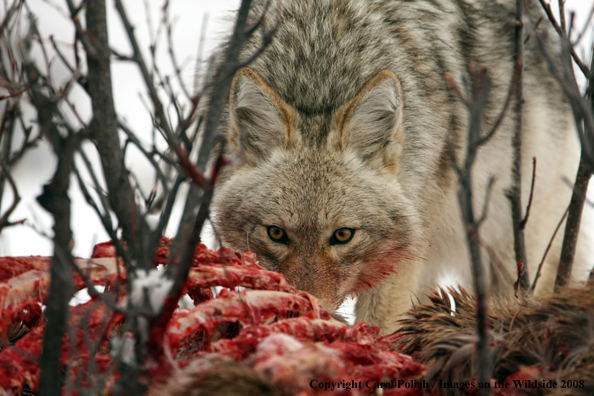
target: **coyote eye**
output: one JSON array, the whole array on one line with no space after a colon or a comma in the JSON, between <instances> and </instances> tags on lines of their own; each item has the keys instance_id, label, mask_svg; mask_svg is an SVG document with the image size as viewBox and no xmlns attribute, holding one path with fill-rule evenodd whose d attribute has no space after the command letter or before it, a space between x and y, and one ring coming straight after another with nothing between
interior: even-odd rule
<instances>
[{"instance_id":1,"label":"coyote eye","mask_svg":"<svg viewBox=\"0 0 594 396\"><path fill-rule=\"evenodd\" d=\"M285 231L279 227L275 226L268 226L267 231L268 235L271 240L277 243L286 244L288 244L289 240L287 236Z\"/></svg>"},{"instance_id":2,"label":"coyote eye","mask_svg":"<svg viewBox=\"0 0 594 396\"><path fill-rule=\"evenodd\" d=\"M341 244L345 244L347 243L353 238L355 231L354 229L345 228L341 228L336 230L330 240L330 244L332 245Z\"/></svg>"}]
</instances>

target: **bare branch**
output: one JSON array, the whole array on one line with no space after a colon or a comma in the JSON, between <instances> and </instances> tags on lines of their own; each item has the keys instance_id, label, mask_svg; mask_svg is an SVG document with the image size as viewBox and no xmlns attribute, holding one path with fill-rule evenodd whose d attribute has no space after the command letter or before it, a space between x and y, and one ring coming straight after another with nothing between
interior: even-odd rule
<instances>
[{"instance_id":1,"label":"bare branch","mask_svg":"<svg viewBox=\"0 0 594 396\"><path fill-rule=\"evenodd\" d=\"M572 42L572 46L574 47L578 46L582 39L590 28L592 20L594 16L594 7L591 7L590 11L586 20L583 27L578 34L578 37L574 40Z\"/></svg>"},{"instance_id":2,"label":"bare branch","mask_svg":"<svg viewBox=\"0 0 594 396\"><path fill-rule=\"evenodd\" d=\"M102 301L112 310L115 312L117 312L128 316L129 312L118 305L116 300L106 293L99 292L96 288L95 285L76 263L72 260L73 261L68 261L74 271L80 276L88 290L89 294L97 297ZM61 258L68 260L64 252L58 252ZM115 296L117 297L117 293Z\"/></svg>"},{"instance_id":3,"label":"bare branch","mask_svg":"<svg viewBox=\"0 0 594 396\"><path fill-rule=\"evenodd\" d=\"M199 40L199 44L197 52L196 63L194 74L194 80L193 89L194 95L198 96L199 83L201 68L203 52L204 48L204 44L206 37L206 31L208 24L209 13L205 13L203 17L202 23L202 27Z\"/></svg>"},{"instance_id":4,"label":"bare branch","mask_svg":"<svg viewBox=\"0 0 594 396\"><path fill-rule=\"evenodd\" d=\"M561 25L560 27L563 32L567 32L567 28L565 10L565 0L558 0L559 12Z\"/></svg>"},{"instance_id":5,"label":"bare branch","mask_svg":"<svg viewBox=\"0 0 594 396\"><path fill-rule=\"evenodd\" d=\"M132 130L126 126L122 121L118 121L118 125L121 130L125 133L130 141L138 148L151 164L155 170L155 171L165 190L168 194L167 181L167 177L163 173L162 169L150 153L146 151L146 150L141 142Z\"/></svg>"},{"instance_id":6,"label":"bare branch","mask_svg":"<svg viewBox=\"0 0 594 396\"><path fill-rule=\"evenodd\" d=\"M17 206L21 199L16 185L5 165L2 165L0 171L0 180L6 179L11 187L13 194L13 200L9 208L5 210L4 214L0 218L0 232L3 228L13 226L18 224L22 224L25 220L21 220L13 222L9 221L9 217L15 210Z\"/></svg>"},{"instance_id":7,"label":"bare branch","mask_svg":"<svg viewBox=\"0 0 594 396\"><path fill-rule=\"evenodd\" d=\"M480 218L476 221L477 226L477 230L480 227L486 218L488 212L489 204L493 186L495 182L495 177L490 177L487 187L487 191L486 191L484 203Z\"/></svg>"},{"instance_id":8,"label":"bare branch","mask_svg":"<svg viewBox=\"0 0 594 396\"><path fill-rule=\"evenodd\" d=\"M519 261L516 266L517 268L516 273L517 271L517 279L514 283L514 294L517 299L518 297L518 291L520 287L521 281L524 275L525 271L525 266L523 262Z\"/></svg>"},{"instance_id":9,"label":"bare branch","mask_svg":"<svg viewBox=\"0 0 594 396\"><path fill-rule=\"evenodd\" d=\"M518 267L522 262L523 270L520 285L522 291L527 291L529 287L529 278L527 257L522 223L525 218L522 213L522 201L521 196L522 177L521 173L522 169L522 141L523 119L523 80L524 58L524 24L523 20L525 12L525 7L524 0L516 0L515 43L515 71L514 75L515 91L514 111L515 119L514 131L511 144L513 152L512 173L512 184L506 195L510 202L513 226L514 244L514 249L516 264Z\"/></svg>"},{"instance_id":10,"label":"bare branch","mask_svg":"<svg viewBox=\"0 0 594 396\"><path fill-rule=\"evenodd\" d=\"M24 0L14 0L10 7L6 8L5 9L5 13L4 17L0 23L0 37L2 37L4 33L4 31L7 27L15 13L19 11L22 6L24 2Z\"/></svg>"},{"instance_id":11,"label":"bare branch","mask_svg":"<svg viewBox=\"0 0 594 396\"><path fill-rule=\"evenodd\" d=\"M58 47L56 42L54 39L53 35L50 35L49 38L53 48L56 53L62 62L72 74L76 71L75 70L69 63L62 52Z\"/></svg>"},{"instance_id":12,"label":"bare branch","mask_svg":"<svg viewBox=\"0 0 594 396\"><path fill-rule=\"evenodd\" d=\"M142 236L145 228L140 222L141 218L135 203L132 188L128 179L128 173L124 166L123 155L120 146L117 127L117 118L114 107L109 56L91 56L92 49L83 41L87 55L89 95L91 99L93 108L93 118L90 125L90 133L96 140L109 193L110 204L116 214L123 231L123 236L138 264L145 266L152 262L152 257L146 257L146 250L141 247ZM86 2L87 30L99 47L107 48L108 42L105 4L105 0L90 0ZM72 17L76 19L74 13Z\"/></svg>"},{"instance_id":13,"label":"bare branch","mask_svg":"<svg viewBox=\"0 0 594 396\"><path fill-rule=\"evenodd\" d=\"M50 142L58 159L58 164L51 182L45 185L42 194L36 199L54 217L54 253L50 270L51 277L49 295L46 306L45 315L48 319L43 342L43 349L40 362L40 394L45 395L60 394L62 383L60 353L68 312L68 302L73 294L72 273L71 263L73 259L70 253L72 238L70 223L70 201L68 194L70 175L73 167L74 153L79 147L84 136L82 132L74 132L65 121L59 110L54 90L48 85L49 79L45 78L32 61L29 52L32 40L37 31L34 19L30 18L30 32L20 44L23 66L29 89L28 94L37 113L37 119L40 131ZM67 136L63 137L59 130L59 126L66 130Z\"/></svg>"},{"instance_id":14,"label":"bare branch","mask_svg":"<svg viewBox=\"0 0 594 396\"><path fill-rule=\"evenodd\" d=\"M225 148L223 143L220 145L218 157L213 168L210 179L204 187L202 199L195 223L189 238L185 245L178 265L169 267L167 271L169 276L174 282L172 286L167 300L165 303L155 326L159 327L167 324L177 303L181 297L183 288L187 280L188 274L193 262L193 258L203 225L209 215L209 209L214 191L214 187L220 171L225 164L223 156Z\"/></svg>"},{"instance_id":15,"label":"bare branch","mask_svg":"<svg viewBox=\"0 0 594 396\"><path fill-rule=\"evenodd\" d=\"M522 230L524 230L526 226L529 217L530 211L532 205L534 189L535 184L536 172L537 161L536 157L533 157L533 170L532 174L531 187L529 195L529 198L524 219L521 221L520 226Z\"/></svg>"},{"instance_id":16,"label":"bare branch","mask_svg":"<svg viewBox=\"0 0 594 396\"><path fill-rule=\"evenodd\" d=\"M245 30L249 11L251 4L251 0L243 0L239 9L235 26L230 43L225 53L225 57L223 65L214 83L217 88L212 95L209 105L209 110L205 122L205 130L203 139L199 154L197 166L200 170L204 170L208 160L209 155L215 145L221 138L218 134L218 127L225 103L228 97L233 77L241 67L237 65L241 49L246 41Z\"/></svg>"},{"instance_id":17,"label":"bare branch","mask_svg":"<svg viewBox=\"0 0 594 396\"><path fill-rule=\"evenodd\" d=\"M586 163L585 158L582 154L577 174L569 209L562 248L557 275L555 282L555 292L567 285L571 276L581 221L582 213L585 201L585 196L592 173L591 169Z\"/></svg>"},{"instance_id":18,"label":"bare branch","mask_svg":"<svg viewBox=\"0 0 594 396\"><path fill-rule=\"evenodd\" d=\"M81 149L79 153L84 162L95 187L97 193L102 204L103 212L101 212L96 204L90 204L95 209L111 239L114 244L118 256L122 258L127 268L132 268L132 258L130 254L123 246L117 237L116 230L112 223L110 213L111 208L109 199L103 192L100 186L98 178L85 152ZM86 190L85 199L87 197L88 192L83 184L82 186L82 178L79 178L79 183L84 194ZM78 178L78 169L76 169L75 172ZM88 199L86 201L90 203ZM90 194L88 196L90 199Z\"/></svg>"},{"instance_id":19,"label":"bare branch","mask_svg":"<svg viewBox=\"0 0 594 396\"><path fill-rule=\"evenodd\" d=\"M178 176L175 181L167 197L166 202L157 226L153 233L152 239L150 243L153 246L157 245L158 241L163 234L168 224L175 200L180 186L185 179L186 178L182 176Z\"/></svg>"},{"instance_id":20,"label":"bare branch","mask_svg":"<svg viewBox=\"0 0 594 396\"><path fill-rule=\"evenodd\" d=\"M549 20L554 27L560 37L566 39L566 30L561 26L559 24L553 13L550 5L544 0L538 0L546 13ZM573 48L571 48L571 56L582 72L587 79L589 79L591 74L590 70L582 61ZM561 16L563 25L565 20L564 11L563 11ZM564 0L560 0L561 3ZM564 10L561 7L560 10Z\"/></svg>"},{"instance_id":21,"label":"bare branch","mask_svg":"<svg viewBox=\"0 0 594 396\"><path fill-rule=\"evenodd\" d=\"M567 284L570 278L571 274L585 197L583 193L587 188L594 164L594 118L592 112L594 101L592 96L593 76L589 73L584 73L588 79L588 91L587 99L583 98L577 85L572 66L571 59L578 64L573 47L563 32L558 30L558 25L548 6L540 0L551 22L557 30L561 40L561 64L559 65L558 56L551 54L545 45L542 38L534 32L540 51L545 57L552 73L558 80L568 98L573 111L575 122L582 146L580 162L569 209L562 249L555 285L556 291ZM593 56L591 67L594 67L594 58Z\"/></svg>"},{"instance_id":22,"label":"bare branch","mask_svg":"<svg viewBox=\"0 0 594 396\"><path fill-rule=\"evenodd\" d=\"M0 176L0 209L2 209L2 200L4 196L4 190L6 177L3 175L11 176L6 168L9 166L9 162L5 159L9 159L11 152L18 111L18 106L8 103L4 108L4 109L0 123L0 157L4 162L1 169ZM10 215L16 208L16 205L15 208L10 208L2 217L7 222ZM14 202L18 196L16 185L13 189ZM1 221L0 222L0 231L2 230ZM9 180L9 183L13 184L14 183Z\"/></svg>"},{"instance_id":23,"label":"bare branch","mask_svg":"<svg viewBox=\"0 0 594 396\"><path fill-rule=\"evenodd\" d=\"M468 142L464 167L459 169L454 156L451 158L458 173L459 181L458 199L466 232L467 240L471 261L477 311L476 315L477 333L476 353L478 358L478 382L487 382L491 378L492 364L487 341L487 290L481 254L479 231L480 224L484 219L488 210L488 201L494 179L491 177L481 217L477 222L474 214L472 192L472 175L471 171L480 145L480 128L490 86L490 81L487 70L472 63L469 68L470 72L471 85L466 99L469 111ZM484 395L489 394L489 389L481 389L479 394ZM454 153L454 151L450 144L450 153Z\"/></svg>"},{"instance_id":24,"label":"bare branch","mask_svg":"<svg viewBox=\"0 0 594 396\"><path fill-rule=\"evenodd\" d=\"M515 66L515 70L509 87L507 96L504 103L504 106L499 115L497 119L493 125L490 131L480 140L479 145L482 145L488 142L494 135L498 129L506 115L513 98L513 94L516 92L517 94L517 87L519 86L523 68L523 62L516 62Z\"/></svg>"},{"instance_id":25,"label":"bare branch","mask_svg":"<svg viewBox=\"0 0 594 396\"><path fill-rule=\"evenodd\" d=\"M165 18L167 26L167 35L170 59L174 68L174 71L178 79L180 86L186 97L191 103L194 99L187 89L186 85L183 80L181 74L181 70L178 64L174 49L173 42L172 25L169 20L167 11L163 11L165 12Z\"/></svg>"},{"instance_id":26,"label":"bare branch","mask_svg":"<svg viewBox=\"0 0 594 396\"><path fill-rule=\"evenodd\" d=\"M537 269L534 280L531 287L531 293L533 293L535 289L537 282L540 277L542 268L550 249L557 234L562 224L566 218L569 211L570 206L568 206L561 219L556 227L554 232L549 242Z\"/></svg>"},{"instance_id":27,"label":"bare branch","mask_svg":"<svg viewBox=\"0 0 594 396\"><path fill-rule=\"evenodd\" d=\"M149 73L148 69L144 60L134 33L134 29L131 24L121 0L115 0L116 8L124 25L128 39L133 49L133 59L140 69L145 85L149 92L150 97L154 107L155 117L158 126L165 132L168 137L173 135L172 130L165 116L164 107L159 98L155 87L153 83L153 79Z\"/></svg>"}]
</instances>

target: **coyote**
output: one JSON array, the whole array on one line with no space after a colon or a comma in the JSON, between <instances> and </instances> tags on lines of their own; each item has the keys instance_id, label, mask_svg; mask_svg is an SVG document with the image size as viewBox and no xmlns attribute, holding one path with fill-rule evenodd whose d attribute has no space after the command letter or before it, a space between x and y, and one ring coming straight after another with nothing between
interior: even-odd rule
<instances>
[{"instance_id":1,"label":"coyote","mask_svg":"<svg viewBox=\"0 0 594 396\"><path fill-rule=\"evenodd\" d=\"M278 28L271 44L250 64L235 75L221 129L228 139L228 150L241 159L241 164L227 170L215 194L215 224L225 243L237 250L253 250L264 267L283 273L291 284L316 296L327 309L336 309L348 295L357 295L356 319L379 326L384 334L397 328L398 315L410 308L412 296L421 296L437 284L472 285L469 254L457 199L458 183L447 142L450 138L458 159L464 158L469 113L445 81L447 72L461 88L468 79L470 61L488 67L492 82L484 116L483 132L490 130L504 106L514 71L515 0L287 0L273 2L263 23ZM525 55L522 167L522 196L525 206L529 193L533 156L538 159L533 204L525 234L529 268L532 278L556 226L570 201L571 190L561 178L574 179L580 151L569 104L533 39L526 42ZM479 150L473 170L475 214L482 210L490 177L495 177L486 219L479 230L490 294L512 294L515 269L510 203L505 195L511 184L512 134L518 118L512 102L495 136ZM552 291L562 238L558 236L545 264L536 294ZM573 278L584 279L587 273L585 234L580 236ZM556 37L545 21L537 27L552 53L559 53ZM247 59L259 46L261 37L257 35L243 48L242 59ZM268 1L255 0L250 18L256 24ZM530 0L527 6L534 22L540 17L538 1ZM225 45L213 60L220 63Z\"/></svg>"}]
</instances>

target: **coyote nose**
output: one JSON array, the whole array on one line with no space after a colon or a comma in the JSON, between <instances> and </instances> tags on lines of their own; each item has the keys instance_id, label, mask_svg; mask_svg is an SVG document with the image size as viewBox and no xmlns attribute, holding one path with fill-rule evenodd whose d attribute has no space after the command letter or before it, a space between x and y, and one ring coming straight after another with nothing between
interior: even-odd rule
<instances>
[{"instance_id":1,"label":"coyote nose","mask_svg":"<svg viewBox=\"0 0 594 396\"><path fill-rule=\"evenodd\" d=\"M331 311L335 309L335 289L333 286L333 281L331 276L318 265L311 264L294 269L286 275L287 281L300 290L305 291L315 296L324 308Z\"/></svg>"}]
</instances>

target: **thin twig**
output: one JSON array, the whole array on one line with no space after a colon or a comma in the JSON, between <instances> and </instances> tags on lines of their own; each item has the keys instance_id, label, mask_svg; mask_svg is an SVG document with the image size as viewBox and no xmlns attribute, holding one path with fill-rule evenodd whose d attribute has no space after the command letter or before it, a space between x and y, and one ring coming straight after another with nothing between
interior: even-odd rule
<instances>
[{"instance_id":1,"label":"thin twig","mask_svg":"<svg viewBox=\"0 0 594 396\"><path fill-rule=\"evenodd\" d=\"M555 17L550 6L550 4L546 3L546 0L538 0L546 13L548 18L561 38L566 38L566 34L564 29L560 26ZM582 72L587 79L589 79L591 73L589 68L585 65L581 59L577 54L573 48L571 48L571 56Z\"/></svg>"},{"instance_id":2,"label":"thin twig","mask_svg":"<svg viewBox=\"0 0 594 396\"><path fill-rule=\"evenodd\" d=\"M172 32L173 28L171 23L169 19L167 11L164 11L167 28L166 27L167 32L168 46L170 58L176 75L181 88L184 93L189 101L192 102L194 98L191 95L187 89L186 85L183 80L181 74L181 70L178 64L174 49L173 42L173 34Z\"/></svg>"},{"instance_id":3,"label":"thin twig","mask_svg":"<svg viewBox=\"0 0 594 396\"><path fill-rule=\"evenodd\" d=\"M523 261L519 261L516 267L517 279L514 283L513 288L514 286L514 294L517 299L518 297L518 291L520 287L521 281L524 275L525 271L525 266Z\"/></svg>"},{"instance_id":4,"label":"thin twig","mask_svg":"<svg viewBox=\"0 0 594 396\"><path fill-rule=\"evenodd\" d=\"M133 59L140 69L145 85L149 92L150 97L154 107L155 117L157 124L165 132L168 137L172 135L172 129L167 121L164 111L164 107L159 98L151 76L149 72L143 57L138 43L135 36L134 29L129 20L125 9L121 0L115 0L116 8L125 28L127 37L133 49Z\"/></svg>"},{"instance_id":5,"label":"thin twig","mask_svg":"<svg viewBox=\"0 0 594 396\"><path fill-rule=\"evenodd\" d=\"M3 162L0 166L0 209L2 209L2 202L4 195L5 182L7 179L13 191L13 201L11 205L5 212L0 219L0 233L3 227L11 225L8 219L14 211L20 200L17 187L8 170L11 165L10 161L11 153L17 118L19 112L17 104L8 103L5 107L0 124L0 140L1 144L0 151L0 158ZM30 137L26 136L25 141Z\"/></svg>"},{"instance_id":6,"label":"thin twig","mask_svg":"<svg viewBox=\"0 0 594 396\"><path fill-rule=\"evenodd\" d=\"M57 45L56 41L54 39L53 35L50 35L49 38L50 41L54 50L62 62L66 67L69 71L72 75L75 71L75 70L69 63L62 52L60 50Z\"/></svg>"},{"instance_id":7,"label":"thin twig","mask_svg":"<svg viewBox=\"0 0 594 396\"><path fill-rule=\"evenodd\" d=\"M563 32L567 32L567 28L565 10L565 0L558 0L559 13L561 26L560 27Z\"/></svg>"},{"instance_id":8,"label":"thin twig","mask_svg":"<svg viewBox=\"0 0 594 396\"><path fill-rule=\"evenodd\" d=\"M197 51L196 64L194 72L194 78L193 91L195 96L198 96L199 88L199 83L204 45L206 37L206 30L208 25L209 13L204 13L203 17L198 49Z\"/></svg>"},{"instance_id":9,"label":"thin twig","mask_svg":"<svg viewBox=\"0 0 594 396\"><path fill-rule=\"evenodd\" d=\"M101 189L98 178L85 152L81 149L79 153L85 164L103 207L103 211L102 213L92 199L85 186L83 181L78 172L78 169L74 169L75 174L78 178L81 190L87 201L95 210L101 221L106 231L110 236L115 247L117 254L124 260L125 268L132 268L132 259L128 251L123 246L117 237L116 231L112 223L110 212L111 208L109 200Z\"/></svg>"},{"instance_id":10,"label":"thin twig","mask_svg":"<svg viewBox=\"0 0 594 396\"><path fill-rule=\"evenodd\" d=\"M535 293L534 292L538 279L540 278L541 274L542 267L544 263L555 238L563 222L566 218L569 211L569 205L563 215L561 219L556 227L554 232L549 242L537 269L534 280L531 287L531 293Z\"/></svg>"},{"instance_id":11,"label":"thin twig","mask_svg":"<svg viewBox=\"0 0 594 396\"><path fill-rule=\"evenodd\" d=\"M532 176L530 193L529 194L529 198L524 219L521 221L520 226L522 230L524 230L526 226L529 217L531 206L532 206L534 189L535 184L536 172L537 161L536 157L533 157L533 169Z\"/></svg>"},{"instance_id":12,"label":"thin twig","mask_svg":"<svg viewBox=\"0 0 594 396\"><path fill-rule=\"evenodd\" d=\"M523 62L520 63L516 62L515 64L514 73L510 82L507 96L504 102L504 107L500 112L498 117L493 125L491 129L481 140L479 145L482 145L489 141L494 135L500 126L504 119L507 113L508 108L512 101L514 92L517 92L517 88L520 83L523 67Z\"/></svg>"},{"instance_id":13,"label":"thin twig","mask_svg":"<svg viewBox=\"0 0 594 396\"><path fill-rule=\"evenodd\" d=\"M594 7L591 7L590 11L582 29L580 31L577 38L571 42L574 47L577 47L586 33L586 32L590 30L592 19L594 16Z\"/></svg>"},{"instance_id":14,"label":"thin twig","mask_svg":"<svg viewBox=\"0 0 594 396\"><path fill-rule=\"evenodd\" d=\"M214 92L210 100L208 113L205 123L205 131L197 163L199 170L203 171L209 159L209 155L217 142L221 140L220 134L216 133L224 107L224 105L228 97L233 77L236 71L243 67L238 65L238 61L241 50L246 40L245 33L245 29L252 0L243 0L239 9L236 22L229 45L225 52L225 59L222 67L214 83L217 88Z\"/></svg>"},{"instance_id":15,"label":"thin twig","mask_svg":"<svg viewBox=\"0 0 594 396\"><path fill-rule=\"evenodd\" d=\"M490 177L487 187L486 194L486 196L482 210L481 215L477 221L476 220L477 228L479 228L482 224L487 216L492 190L495 182L495 177Z\"/></svg>"},{"instance_id":16,"label":"thin twig","mask_svg":"<svg viewBox=\"0 0 594 396\"><path fill-rule=\"evenodd\" d=\"M180 298L190 270L195 252L204 223L209 215L209 209L214 191L214 187L221 169L225 164L223 157L224 149L224 144L221 144L218 157L213 168L210 179L204 188L200 206L193 228L182 252L179 264L169 267L166 275L173 279L173 284L171 287L169 294L157 319L151 330L158 333L160 328L167 325ZM161 345L155 345L156 348L161 348ZM153 343L159 340L152 340Z\"/></svg>"},{"instance_id":17,"label":"thin twig","mask_svg":"<svg viewBox=\"0 0 594 396\"><path fill-rule=\"evenodd\" d=\"M117 300L111 298L108 294L100 292L96 289L95 285L84 272L80 267L74 260L69 260L66 253L60 249L56 251L56 252L60 258L64 260L69 262L72 269L80 276L88 290L89 294L92 296L96 296L102 301L111 309L116 312L120 313L124 315L128 315L130 313L128 311L117 305ZM116 265L120 265L117 262Z\"/></svg>"},{"instance_id":18,"label":"thin twig","mask_svg":"<svg viewBox=\"0 0 594 396\"><path fill-rule=\"evenodd\" d=\"M1 22L0 23L0 38L3 34L3 32L12 19L14 15L14 13L18 11L24 2L24 0L14 0L10 7L7 10L5 7L5 15Z\"/></svg>"},{"instance_id":19,"label":"thin twig","mask_svg":"<svg viewBox=\"0 0 594 396\"><path fill-rule=\"evenodd\" d=\"M153 233L153 239L151 243L157 244L157 241L164 232L168 224L175 200L177 196L177 193L185 177L181 176L178 176L175 181L166 200L165 207L162 212L157 226Z\"/></svg>"},{"instance_id":20,"label":"thin twig","mask_svg":"<svg viewBox=\"0 0 594 396\"><path fill-rule=\"evenodd\" d=\"M14 221L14 222L9 221L10 215L15 211L17 206L21 199L16 185L14 180L5 166L1 166L0 173L1 177L6 179L11 187L13 194L13 200L9 208L5 210L4 214L0 218L0 232L3 228L13 226L18 224L22 224L25 220Z\"/></svg>"},{"instance_id":21,"label":"thin twig","mask_svg":"<svg viewBox=\"0 0 594 396\"><path fill-rule=\"evenodd\" d=\"M121 121L118 121L118 126L127 136L130 141L136 146L152 165L158 177L162 184L166 194L168 193L167 182L167 178L164 174L159 165L155 160L151 154L147 152L139 138L136 135L126 124Z\"/></svg>"}]
</instances>

